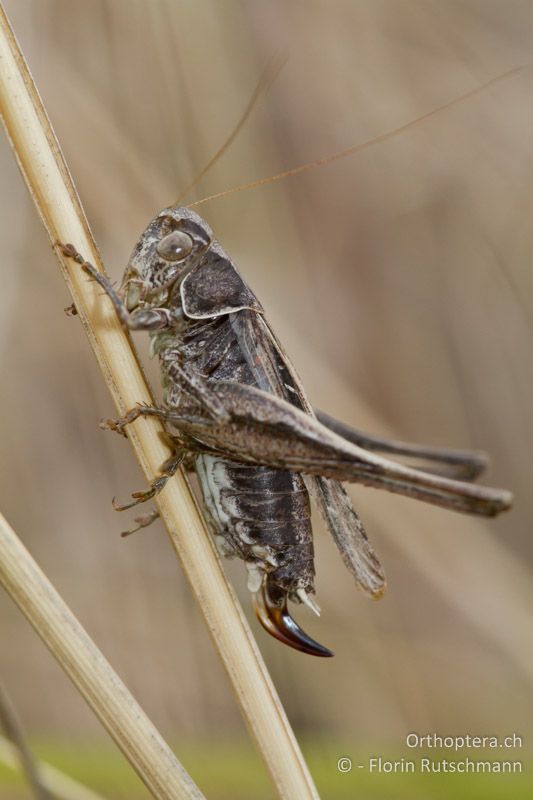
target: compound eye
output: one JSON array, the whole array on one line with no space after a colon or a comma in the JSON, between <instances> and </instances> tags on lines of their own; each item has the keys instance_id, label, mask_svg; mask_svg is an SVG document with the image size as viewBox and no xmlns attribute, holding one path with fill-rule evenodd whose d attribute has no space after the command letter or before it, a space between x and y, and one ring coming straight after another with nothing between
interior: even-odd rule
<instances>
[{"instance_id":1,"label":"compound eye","mask_svg":"<svg viewBox=\"0 0 533 800\"><path fill-rule=\"evenodd\" d=\"M164 260L172 262L184 260L191 252L193 248L193 240L189 235L181 231L176 230L162 238L156 248L157 252Z\"/></svg>"}]
</instances>

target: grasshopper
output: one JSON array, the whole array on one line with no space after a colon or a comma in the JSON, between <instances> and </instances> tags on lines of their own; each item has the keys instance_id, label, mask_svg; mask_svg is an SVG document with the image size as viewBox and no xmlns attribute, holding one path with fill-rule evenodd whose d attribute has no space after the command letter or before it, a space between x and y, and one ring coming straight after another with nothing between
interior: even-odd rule
<instances>
[{"instance_id":1,"label":"grasshopper","mask_svg":"<svg viewBox=\"0 0 533 800\"><path fill-rule=\"evenodd\" d=\"M159 357L163 386L162 406L137 406L119 420L108 420L102 425L125 435L126 426L143 414L161 418L176 450L147 491L133 493L133 502L116 508L121 511L153 498L182 464L197 473L207 518L220 553L245 561L256 614L262 626L283 643L311 655L326 657L334 653L308 636L289 614L288 601L305 604L316 612L310 498L317 502L344 562L363 591L377 599L386 587L384 571L342 483L351 482L379 488L461 512L492 517L511 506L510 492L472 484L488 463L484 453L428 447L379 438L352 428L312 408L295 370L265 316L264 309L206 223L192 208L177 204L162 210L148 225L135 247L118 290L70 245L61 245L64 255L74 259L108 294L124 327L150 333L152 355ZM365 144L253 184L265 183L353 153L415 124L429 114ZM404 465L381 454L418 459L420 469ZM155 511L136 520L142 528L159 516ZM471 97L479 88L452 102ZM509 76L514 70L482 87Z\"/></svg>"}]
</instances>

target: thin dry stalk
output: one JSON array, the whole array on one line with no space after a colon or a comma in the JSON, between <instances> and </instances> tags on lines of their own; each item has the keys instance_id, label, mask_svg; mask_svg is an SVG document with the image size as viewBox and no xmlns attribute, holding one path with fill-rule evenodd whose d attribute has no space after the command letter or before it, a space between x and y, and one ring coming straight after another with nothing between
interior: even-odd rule
<instances>
[{"instance_id":1,"label":"thin dry stalk","mask_svg":"<svg viewBox=\"0 0 533 800\"><path fill-rule=\"evenodd\" d=\"M26 549L0 513L0 582L13 599L116 742L155 798L159 800L202 800L203 796L142 710Z\"/></svg>"},{"instance_id":2,"label":"thin dry stalk","mask_svg":"<svg viewBox=\"0 0 533 800\"><path fill-rule=\"evenodd\" d=\"M268 769L279 796L292 800L307 800L318 795L286 716L240 607L226 578L184 475L180 472L159 495L158 505L172 544L181 562L233 687L243 714ZM90 261L101 269L101 262L69 173L26 64L6 19L5 13L0 11L0 106L17 161L52 242L69 242ZM140 402L153 402L127 335L122 329L110 303L74 264L65 262L56 250L73 300L120 415ZM129 428L129 438L146 478L152 480L170 453L161 439L162 426L153 418L143 418Z\"/></svg>"},{"instance_id":3,"label":"thin dry stalk","mask_svg":"<svg viewBox=\"0 0 533 800\"><path fill-rule=\"evenodd\" d=\"M57 800L105 800L102 795L98 794L66 775L56 768L43 761L37 761L37 765L42 786ZM17 748L5 738L0 737L0 763L15 771L20 771L20 761L18 755Z\"/></svg>"},{"instance_id":4,"label":"thin dry stalk","mask_svg":"<svg viewBox=\"0 0 533 800\"><path fill-rule=\"evenodd\" d=\"M13 745L16 761L24 774L36 800L50 800L50 795L43 782L39 767L36 763L26 742L26 738L17 714L5 687L0 683L0 726Z\"/></svg>"}]
</instances>

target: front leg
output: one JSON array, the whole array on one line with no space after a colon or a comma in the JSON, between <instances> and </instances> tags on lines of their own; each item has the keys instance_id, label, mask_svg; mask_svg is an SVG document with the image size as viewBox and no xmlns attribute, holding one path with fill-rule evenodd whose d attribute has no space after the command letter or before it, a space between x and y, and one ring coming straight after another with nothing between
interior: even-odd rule
<instances>
[{"instance_id":1,"label":"front leg","mask_svg":"<svg viewBox=\"0 0 533 800\"><path fill-rule=\"evenodd\" d=\"M70 244L58 244L62 254L78 263L87 274L101 286L109 297L122 324L130 330L144 330L149 331L165 329L171 326L172 322L171 312L165 308L155 308L137 309L132 312L129 311L107 276L100 272L89 262Z\"/></svg>"}]
</instances>

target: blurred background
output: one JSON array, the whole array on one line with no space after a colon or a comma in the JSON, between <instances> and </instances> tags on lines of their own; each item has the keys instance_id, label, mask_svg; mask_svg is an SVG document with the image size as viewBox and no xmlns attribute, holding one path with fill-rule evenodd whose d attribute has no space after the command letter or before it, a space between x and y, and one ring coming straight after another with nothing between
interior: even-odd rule
<instances>
[{"instance_id":1,"label":"blurred background","mask_svg":"<svg viewBox=\"0 0 533 800\"><path fill-rule=\"evenodd\" d=\"M323 610L320 620L297 608L301 626L337 653L333 660L312 659L281 646L250 622L324 798L383 797L531 797L528 776L370 776L365 769L339 774L338 757L414 757L404 744L408 732L523 736L524 747L505 756L530 760L533 730L532 519L532 254L533 67L369 150L304 175L210 202L200 209L260 299L317 407L371 432L437 445L485 449L493 458L486 482L515 491L515 509L487 523L359 486L349 489L388 574L389 592L378 604L359 594L318 518L316 522L317 598ZM155 213L174 200L231 132L271 56L286 51L289 60L232 147L197 186L196 198L290 168L387 132L532 59L533 7L519 0L319 0L307 1L214 0L4 0L60 141L109 273L118 281L139 234ZM111 497L125 498L145 485L126 441L98 429L98 420L115 412L78 321L62 313L70 301L45 234L3 136L0 140L1 332L0 509L210 799L270 798L272 794L197 609L160 524L125 541L118 536L133 517L112 512ZM0 675L38 753L110 798L142 798L148 795L7 595L0 595ZM27 798L25 786L0 765L0 799ZM250 608L242 563L225 562L247 614ZM157 365L146 364L150 381L157 387ZM144 336L134 339L147 362Z\"/></svg>"}]
</instances>

